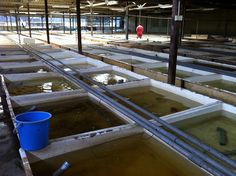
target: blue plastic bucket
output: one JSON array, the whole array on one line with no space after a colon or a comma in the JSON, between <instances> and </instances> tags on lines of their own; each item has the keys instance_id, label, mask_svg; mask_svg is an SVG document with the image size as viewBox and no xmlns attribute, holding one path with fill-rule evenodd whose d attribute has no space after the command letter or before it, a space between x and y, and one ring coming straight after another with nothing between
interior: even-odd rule
<instances>
[{"instance_id":1,"label":"blue plastic bucket","mask_svg":"<svg viewBox=\"0 0 236 176\"><path fill-rule=\"evenodd\" d=\"M34 111L32 112L28 112L17 115L15 119L16 125L16 127L18 130L21 148L28 151L40 150L48 145L48 137L49 129L51 114L47 112L39 111Z\"/></svg>"}]
</instances>

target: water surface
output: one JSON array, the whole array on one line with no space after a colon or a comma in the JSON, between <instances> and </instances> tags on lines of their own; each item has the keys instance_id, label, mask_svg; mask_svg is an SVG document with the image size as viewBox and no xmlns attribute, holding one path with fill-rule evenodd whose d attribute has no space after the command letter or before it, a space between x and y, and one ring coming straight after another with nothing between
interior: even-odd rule
<instances>
[{"instance_id":1,"label":"water surface","mask_svg":"<svg viewBox=\"0 0 236 176\"><path fill-rule=\"evenodd\" d=\"M117 176L171 176L207 175L205 174L188 163L183 161L177 156L172 152L166 150L166 147L161 146L161 145L149 136L140 134L138 135L132 136L109 142L96 146L86 149L69 153L63 155L39 162L32 164L31 165L35 176L51 176L54 171L65 161L67 161L72 165L67 171L62 174L62 176L73 176L71 175L80 176L104 176L108 175Z\"/></svg>"}]
</instances>

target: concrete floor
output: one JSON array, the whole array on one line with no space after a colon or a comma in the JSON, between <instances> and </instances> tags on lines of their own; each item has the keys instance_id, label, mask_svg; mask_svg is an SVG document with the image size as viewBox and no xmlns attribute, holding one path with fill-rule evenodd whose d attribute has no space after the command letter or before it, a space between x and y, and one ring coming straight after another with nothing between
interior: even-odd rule
<instances>
[{"instance_id":1,"label":"concrete floor","mask_svg":"<svg viewBox=\"0 0 236 176\"><path fill-rule=\"evenodd\" d=\"M12 132L12 124L11 119L7 118L3 113L3 108L2 103L0 97L0 175L3 176L21 176L25 175L22 166L22 162L19 155L18 149L18 145L16 141L18 141L16 137ZM0 35L0 39L1 43L0 47L1 49L1 45L11 45L11 42L4 37Z\"/></svg>"},{"instance_id":2,"label":"concrete floor","mask_svg":"<svg viewBox=\"0 0 236 176\"><path fill-rule=\"evenodd\" d=\"M18 145L16 142L17 140L15 135L13 135L12 130L10 126L11 120L7 119L1 120L1 117L0 119L0 165L0 175L3 176L21 176L25 175L24 171L22 167L22 162L19 155L18 150ZM3 117L4 117L3 113L1 112L0 116Z\"/></svg>"}]
</instances>

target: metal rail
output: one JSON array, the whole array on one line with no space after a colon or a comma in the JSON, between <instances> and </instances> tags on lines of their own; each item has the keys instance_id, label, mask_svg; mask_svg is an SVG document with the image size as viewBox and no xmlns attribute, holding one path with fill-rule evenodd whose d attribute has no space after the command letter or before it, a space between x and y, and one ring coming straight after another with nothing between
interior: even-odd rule
<instances>
[{"instance_id":1,"label":"metal rail","mask_svg":"<svg viewBox=\"0 0 236 176\"><path fill-rule=\"evenodd\" d=\"M164 141L179 152L198 165L211 173L215 175L236 175L234 173L209 157L195 149L178 138L169 132L165 130L153 123L143 118L143 117L115 101L111 98L85 83L73 75L65 71L61 67L57 66L40 55L46 55L46 57L49 57L63 65L69 68L73 71L79 74L81 78L84 78L90 81L94 84L98 86L105 91L119 99L160 123L165 127L181 136L202 148L204 151L209 153L213 155L222 161L227 163L233 167L235 167L235 162L226 157L213 149L203 144L199 141L186 134L180 130L172 126L166 122L158 118L154 115L131 102L110 90L103 85L93 80L84 74L76 70L71 67L66 65L62 62L45 53L38 51L31 47L30 49L23 47L24 48L38 57L42 60L54 70L62 74L85 90L92 94L117 110L123 114L127 116L141 126L146 129L159 138ZM32 49L35 50L33 53Z\"/></svg>"}]
</instances>

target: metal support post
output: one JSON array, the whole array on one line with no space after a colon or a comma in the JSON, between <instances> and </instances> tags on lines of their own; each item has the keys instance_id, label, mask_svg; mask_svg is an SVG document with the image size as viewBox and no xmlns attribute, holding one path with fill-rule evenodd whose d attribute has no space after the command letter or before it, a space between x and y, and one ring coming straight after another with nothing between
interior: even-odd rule
<instances>
[{"instance_id":1,"label":"metal support post","mask_svg":"<svg viewBox=\"0 0 236 176\"><path fill-rule=\"evenodd\" d=\"M98 18L100 19L99 22L99 28L101 32L102 30L102 17Z\"/></svg>"},{"instance_id":2,"label":"metal support post","mask_svg":"<svg viewBox=\"0 0 236 176\"><path fill-rule=\"evenodd\" d=\"M184 36L184 30L185 16L186 9L185 6L185 0L182 0L181 3L180 9L181 11L182 16L183 14L183 19L180 24L180 29L179 42L180 47L182 44L182 39Z\"/></svg>"},{"instance_id":3,"label":"metal support post","mask_svg":"<svg viewBox=\"0 0 236 176\"><path fill-rule=\"evenodd\" d=\"M21 21L19 13L20 13L18 8L18 16L17 14L18 20L18 28L19 26L18 30L19 28L19 32L21 35Z\"/></svg>"},{"instance_id":4,"label":"metal support post","mask_svg":"<svg viewBox=\"0 0 236 176\"><path fill-rule=\"evenodd\" d=\"M125 13L126 21L126 28L125 32L126 36L126 40L130 39L129 38L129 11L128 2L126 5L126 15Z\"/></svg>"},{"instance_id":5,"label":"metal support post","mask_svg":"<svg viewBox=\"0 0 236 176\"><path fill-rule=\"evenodd\" d=\"M178 48L179 33L180 21L180 0L173 0L172 15L171 32L171 38L169 58L168 76L168 83L175 85L176 71L177 56Z\"/></svg>"},{"instance_id":6,"label":"metal support post","mask_svg":"<svg viewBox=\"0 0 236 176\"><path fill-rule=\"evenodd\" d=\"M80 11L80 0L76 0L76 7L77 11L76 9L77 19L77 32L78 46L78 53L82 54L82 49L81 34L81 26Z\"/></svg>"},{"instance_id":7,"label":"metal support post","mask_svg":"<svg viewBox=\"0 0 236 176\"><path fill-rule=\"evenodd\" d=\"M10 21L11 31L13 31L12 18L11 14L10 16Z\"/></svg>"},{"instance_id":8,"label":"metal support post","mask_svg":"<svg viewBox=\"0 0 236 176\"><path fill-rule=\"evenodd\" d=\"M141 22L141 10L139 10L139 20L138 21L140 25Z\"/></svg>"},{"instance_id":9,"label":"metal support post","mask_svg":"<svg viewBox=\"0 0 236 176\"><path fill-rule=\"evenodd\" d=\"M15 11L15 17L16 31L18 35L19 33L18 23L17 10L15 10Z\"/></svg>"},{"instance_id":10,"label":"metal support post","mask_svg":"<svg viewBox=\"0 0 236 176\"><path fill-rule=\"evenodd\" d=\"M91 27L90 28L91 32L91 36L93 36L93 10L91 6L90 9L90 23Z\"/></svg>"},{"instance_id":11,"label":"metal support post","mask_svg":"<svg viewBox=\"0 0 236 176\"><path fill-rule=\"evenodd\" d=\"M63 32L65 35L65 16L63 11Z\"/></svg>"},{"instance_id":12,"label":"metal support post","mask_svg":"<svg viewBox=\"0 0 236 176\"><path fill-rule=\"evenodd\" d=\"M47 0L44 0L45 4L45 12L46 26L47 42L48 44L50 44L49 28L48 15L48 4Z\"/></svg>"},{"instance_id":13,"label":"metal support post","mask_svg":"<svg viewBox=\"0 0 236 176\"><path fill-rule=\"evenodd\" d=\"M72 30L71 17L71 12L69 12L69 22L70 30L70 34L72 34Z\"/></svg>"},{"instance_id":14,"label":"metal support post","mask_svg":"<svg viewBox=\"0 0 236 176\"><path fill-rule=\"evenodd\" d=\"M113 34L113 15L111 18L111 34Z\"/></svg>"},{"instance_id":15,"label":"metal support post","mask_svg":"<svg viewBox=\"0 0 236 176\"><path fill-rule=\"evenodd\" d=\"M43 16L41 16L41 19L42 31L44 27L44 21L43 23L44 19L43 21Z\"/></svg>"},{"instance_id":16,"label":"metal support post","mask_svg":"<svg viewBox=\"0 0 236 176\"><path fill-rule=\"evenodd\" d=\"M29 4L28 2L27 4L28 18L28 22L29 32L29 36L32 37L31 32L31 23L30 16L30 12L29 7L30 9Z\"/></svg>"},{"instance_id":17,"label":"metal support post","mask_svg":"<svg viewBox=\"0 0 236 176\"><path fill-rule=\"evenodd\" d=\"M117 32L117 17L115 17L115 32Z\"/></svg>"},{"instance_id":18,"label":"metal support post","mask_svg":"<svg viewBox=\"0 0 236 176\"><path fill-rule=\"evenodd\" d=\"M104 20L105 22L104 18L106 17L102 17L102 31L103 35L105 30L104 27L105 29L104 25Z\"/></svg>"},{"instance_id":19,"label":"metal support post","mask_svg":"<svg viewBox=\"0 0 236 176\"><path fill-rule=\"evenodd\" d=\"M6 18L7 27L6 25L7 28L7 31L9 31L9 30L8 17L7 15L5 16Z\"/></svg>"}]
</instances>

